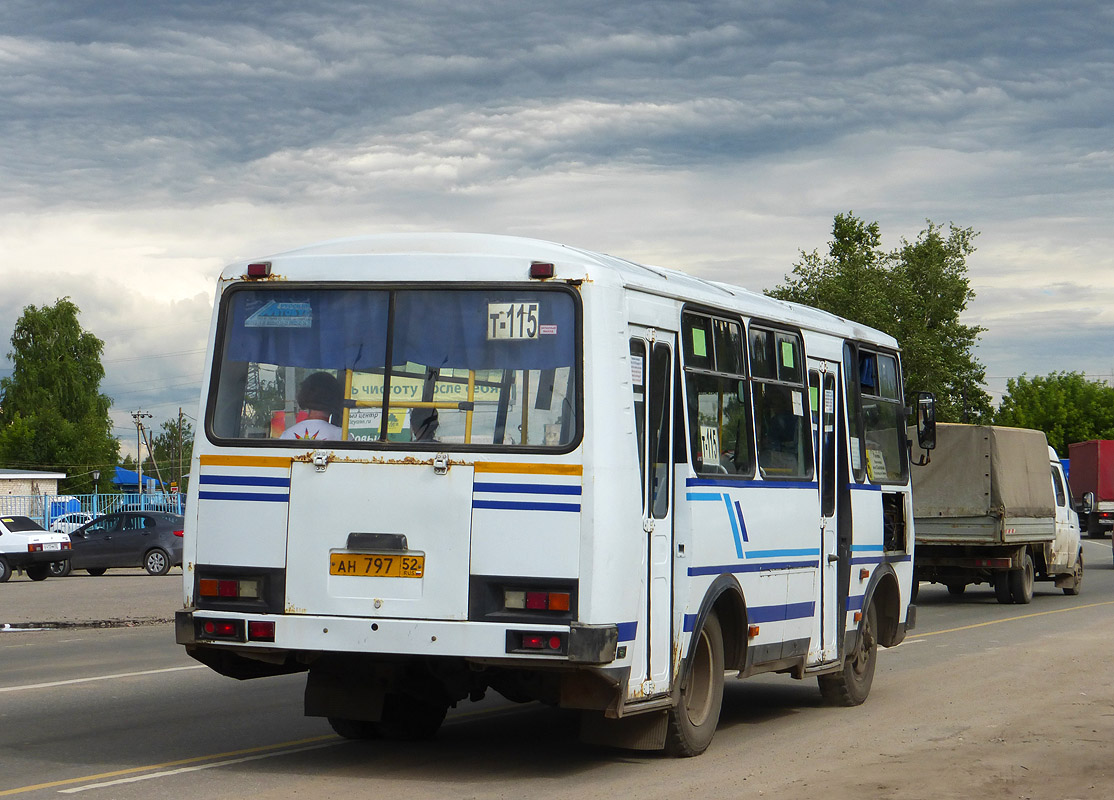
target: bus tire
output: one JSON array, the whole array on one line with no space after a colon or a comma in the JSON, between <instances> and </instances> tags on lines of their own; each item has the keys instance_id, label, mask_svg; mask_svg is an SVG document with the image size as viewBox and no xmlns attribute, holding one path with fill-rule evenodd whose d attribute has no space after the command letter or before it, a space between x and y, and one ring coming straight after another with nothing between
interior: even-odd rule
<instances>
[{"instance_id":1,"label":"bus tire","mask_svg":"<svg viewBox=\"0 0 1114 800\"><path fill-rule=\"evenodd\" d=\"M1019 570L1013 570L1009 572L1009 584L1010 592L1013 602L1017 604L1028 604L1032 602L1035 573L1035 568L1031 556L1026 552L1023 561L1023 567Z\"/></svg>"},{"instance_id":2,"label":"bus tire","mask_svg":"<svg viewBox=\"0 0 1114 800\"><path fill-rule=\"evenodd\" d=\"M381 720L376 723L379 735L387 739L406 741L418 741L432 739L441 726L448 710L448 704L410 694L394 693L385 695Z\"/></svg>"},{"instance_id":3,"label":"bus tire","mask_svg":"<svg viewBox=\"0 0 1114 800\"><path fill-rule=\"evenodd\" d=\"M689 757L699 755L705 751L714 737L722 706L724 678L724 650L721 626L714 611L706 618L697 638L686 677L680 688L677 706L669 712L666 751L672 756Z\"/></svg>"},{"instance_id":4,"label":"bus tire","mask_svg":"<svg viewBox=\"0 0 1114 800\"><path fill-rule=\"evenodd\" d=\"M329 724L337 734L347 739L362 740L379 738L379 723L335 717L327 717Z\"/></svg>"},{"instance_id":5,"label":"bus tire","mask_svg":"<svg viewBox=\"0 0 1114 800\"><path fill-rule=\"evenodd\" d=\"M847 707L861 705L868 697L876 668L878 643L877 638L877 613L872 602L863 614L855 648L845 659L843 667L840 671L818 676L818 684L822 696L829 704Z\"/></svg>"}]
</instances>

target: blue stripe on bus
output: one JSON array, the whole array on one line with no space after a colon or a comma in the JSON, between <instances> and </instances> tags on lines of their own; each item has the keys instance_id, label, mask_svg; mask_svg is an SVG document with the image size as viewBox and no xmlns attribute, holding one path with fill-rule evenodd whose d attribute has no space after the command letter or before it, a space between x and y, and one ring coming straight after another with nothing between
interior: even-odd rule
<instances>
[{"instance_id":1,"label":"blue stripe on bus","mask_svg":"<svg viewBox=\"0 0 1114 800\"><path fill-rule=\"evenodd\" d=\"M896 554L894 555L886 555L864 556L850 559L852 565L866 564L899 563L906 562L912 560L912 556L908 554Z\"/></svg>"},{"instance_id":2,"label":"blue stripe on bus","mask_svg":"<svg viewBox=\"0 0 1114 800\"><path fill-rule=\"evenodd\" d=\"M479 482L474 484L473 493L489 492L496 493L524 493L574 495L580 495L583 488L579 485L530 484L514 483L499 483Z\"/></svg>"},{"instance_id":3,"label":"blue stripe on bus","mask_svg":"<svg viewBox=\"0 0 1114 800\"><path fill-rule=\"evenodd\" d=\"M221 492L213 492L199 491L199 499L206 500L220 500L235 501L258 502L289 502L289 494L253 493Z\"/></svg>"},{"instance_id":4,"label":"blue stripe on bus","mask_svg":"<svg viewBox=\"0 0 1114 800\"><path fill-rule=\"evenodd\" d=\"M849 489L853 490L876 491L882 491L882 486L870 484L848 483L847 485Z\"/></svg>"},{"instance_id":5,"label":"blue stripe on bus","mask_svg":"<svg viewBox=\"0 0 1114 800\"><path fill-rule=\"evenodd\" d=\"M618 635L618 642L626 642L635 640L637 629L637 621L617 623Z\"/></svg>"},{"instance_id":6,"label":"blue stripe on bus","mask_svg":"<svg viewBox=\"0 0 1114 800\"><path fill-rule=\"evenodd\" d=\"M240 476L213 475L201 474L200 479L200 484L244 486L279 487L285 488L290 486L290 478L284 477Z\"/></svg>"},{"instance_id":7,"label":"blue stripe on bus","mask_svg":"<svg viewBox=\"0 0 1114 800\"><path fill-rule=\"evenodd\" d=\"M865 597L862 594L857 596L849 596L847 600L847 612L862 610Z\"/></svg>"},{"instance_id":8,"label":"blue stripe on bus","mask_svg":"<svg viewBox=\"0 0 1114 800\"><path fill-rule=\"evenodd\" d=\"M817 482L808 480L794 481L755 480L751 479L744 480L720 479L688 478L686 482L686 487L720 487L743 488L774 488L807 489L817 490L819 487Z\"/></svg>"},{"instance_id":9,"label":"blue stripe on bus","mask_svg":"<svg viewBox=\"0 0 1114 800\"><path fill-rule=\"evenodd\" d=\"M753 624L809 618L813 616L815 609L815 601L808 601L799 603L765 606L755 606L747 608L747 623ZM697 614L685 614L683 620L683 631L689 633L694 630Z\"/></svg>"},{"instance_id":10,"label":"blue stripe on bus","mask_svg":"<svg viewBox=\"0 0 1114 800\"><path fill-rule=\"evenodd\" d=\"M819 548L802 548L800 549L759 550L748 551L745 556L748 559L756 558L779 557L814 556L819 556L820 552Z\"/></svg>"},{"instance_id":11,"label":"blue stripe on bus","mask_svg":"<svg viewBox=\"0 0 1114 800\"><path fill-rule=\"evenodd\" d=\"M819 560L800 561L764 562L758 563L722 565L699 567L689 567L686 573L690 576L719 575L726 573L750 573L795 568L819 568Z\"/></svg>"},{"instance_id":12,"label":"blue stripe on bus","mask_svg":"<svg viewBox=\"0 0 1114 800\"><path fill-rule=\"evenodd\" d=\"M702 493L688 492L686 495L686 499L690 501L713 501L718 502L725 496L720 493Z\"/></svg>"},{"instance_id":13,"label":"blue stripe on bus","mask_svg":"<svg viewBox=\"0 0 1114 800\"><path fill-rule=\"evenodd\" d=\"M859 545L852 545L851 550L853 552L862 552L871 551L880 552L884 550L884 546L880 544L863 544Z\"/></svg>"},{"instance_id":14,"label":"blue stripe on bus","mask_svg":"<svg viewBox=\"0 0 1114 800\"><path fill-rule=\"evenodd\" d=\"M548 511L565 512L580 512L581 508L580 504L504 501L482 500L473 499L473 509L512 510Z\"/></svg>"},{"instance_id":15,"label":"blue stripe on bus","mask_svg":"<svg viewBox=\"0 0 1114 800\"><path fill-rule=\"evenodd\" d=\"M747 621L752 624L757 623L781 621L808 618L812 617L815 609L815 601L802 602L782 605L751 607L747 607Z\"/></svg>"},{"instance_id":16,"label":"blue stripe on bus","mask_svg":"<svg viewBox=\"0 0 1114 800\"><path fill-rule=\"evenodd\" d=\"M727 513L731 525L737 557L742 558L743 554L742 542L738 522L733 509L731 499L729 495L725 493L722 496L727 508Z\"/></svg>"}]
</instances>

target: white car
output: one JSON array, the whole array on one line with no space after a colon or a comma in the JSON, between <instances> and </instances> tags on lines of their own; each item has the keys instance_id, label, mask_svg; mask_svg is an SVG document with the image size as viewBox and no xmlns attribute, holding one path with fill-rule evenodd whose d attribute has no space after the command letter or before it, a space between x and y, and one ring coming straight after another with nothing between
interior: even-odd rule
<instances>
[{"instance_id":1,"label":"white car","mask_svg":"<svg viewBox=\"0 0 1114 800\"><path fill-rule=\"evenodd\" d=\"M11 576L13 568L22 567L31 580L41 581L49 575L51 564L70 559L72 555L70 538L67 533L49 532L29 517L16 515L0 515L0 583L6 582Z\"/></svg>"},{"instance_id":2,"label":"white car","mask_svg":"<svg viewBox=\"0 0 1114 800\"><path fill-rule=\"evenodd\" d=\"M69 534L77 528L93 520L93 515L82 512L72 512L54 519L50 526L50 531Z\"/></svg>"}]
</instances>

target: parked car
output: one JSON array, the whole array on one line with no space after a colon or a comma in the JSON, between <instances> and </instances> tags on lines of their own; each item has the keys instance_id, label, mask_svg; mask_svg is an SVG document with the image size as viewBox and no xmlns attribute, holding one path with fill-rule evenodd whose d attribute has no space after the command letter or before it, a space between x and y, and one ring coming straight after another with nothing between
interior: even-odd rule
<instances>
[{"instance_id":1,"label":"parked car","mask_svg":"<svg viewBox=\"0 0 1114 800\"><path fill-rule=\"evenodd\" d=\"M55 532L68 533L85 524L93 520L94 515L83 512L72 512L58 517L51 522L50 530Z\"/></svg>"},{"instance_id":2,"label":"parked car","mask_svg":"<svg viewBox=\"0 0 1114 800\"><path fill-rule=\"evenodd\" d=\"M47 531L37 522L25 516L9 515L0 517L0 582L8 581L14 568L22 568L33 581L41 581L54 572L53 564L67 565L71 552L70 538L67 534Z\"/></svg>"},{"instance_id":3,"label":"parked car","mask_svg":"<svg viewBox=\"0 0 1114 800\"><path fill-rule=\"evenodd\" d=\"M74 530L70 535L72 554L70 559L51 565L51 573L58 576L68 575L73 569L85 569L90 575L101 576L110 568L142 566L151 575L165 575L171 567L182 565L184 517L180 515L154 511L123 511L102 516Z\"/></svg>"}]
</instances>

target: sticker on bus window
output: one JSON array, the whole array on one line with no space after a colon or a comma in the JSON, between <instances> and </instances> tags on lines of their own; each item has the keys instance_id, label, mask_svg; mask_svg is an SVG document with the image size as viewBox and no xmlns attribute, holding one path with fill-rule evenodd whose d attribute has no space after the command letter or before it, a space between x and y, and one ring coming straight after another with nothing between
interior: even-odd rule
<instances>
[{"instance_id":1,"label":"sticker on bus window","mask_svg":"<svg viewBox=\"0 0 1114 800\"><path fill-rule=\"evenodd\" d=\"M852 468L856 471L861 470L861 462L859 438L857 437L850 437L851 451L851 458Z\"/></svg>"},{"instance_id":2,"label":"sticker on bus window","mask_svg":"<svg viewBox=\"0 0 1114 800\"><path fill-rule=\"evenodd\" d=\"M828 389L824 391L824 414L833 414L835 407L835 397L834 390Z\"/></svg>"},{"instance_id":3,"label":"sticker on bus window","mask_svg":"<svg viewBox=\"0 0 1114 800\"><path fill-rule=\"evenodd\" d=\"M539 334L539 302L511 302L509 303L488 303L487 340L534 340Z\"/></svg>"},{"instance_id":4,"label":"sticker on bus window","mask_svg":"<svg viewBox=\"0 0 1114 800\"><path fill-rule=\"evenodd\" d=\"M244 327L249 328L277 327L282 328L312 328L313 318L312 306L307 302L278 302L271 300L249 316L244 322Z\"/></svg>"},{"instance_id":5,"label":"sticker on bus window","mask_svg":"<svg viewBox=\"0 0 1114 800\"><path fill-rule=\"evenodd\" d=\"M707 357L707 351L704 330L697 328L692 328L692 335L693 352L695 356L703 357Z\"/></svg>"},{"instance_id":6,"label":"sticker on bus window","mask_svg":"<svg viewBox=\"0 0 1114 800\"><path fill-rule=\"evenodd\" d=\"M810 401L810 407L815 413L819 408L819 388L815 386L811 386L809 391Z\"/></svg>"},{"instance_id":7,"label":"sticker on bus window","mask_svg":"<svg viewBox=\"0 0 1114 800\"><path fill-rule=\"evenodd\" d=\"M781 350L782 366L789 368L794 368L795 364L793 342L789 341L781 341Z\"/></svg>"},{"instance_id":8,"label":"sticker on bus window","mask_svg":"<svg viewBox=\"0 0 1114 800\"><path fill-rule=\"evenodd\" d=\"M872 480L878 478L886 478L888 474L884 455L882 451L878 449L868 449L867 452L868 459L867 466L868 475Z\"/></svg>"},{"instance_id":9,"label":"sticker on bus window","mask_svg":"<svg viewBox=\"0 0 1114 800\"><path fill-rule=\"evenodd\" d=\"M718 464L720 460L720 453L718 437L718 427L700 425L701 451L704 464Z\"/></svg>"},{"instance_id":10,"label":"sticker on bus window","mask_svg":"<svg viewBox=\"0 0 1114 800\"><path fill-rule=\"evenodd\" d=\"M634 386L643 386L643 356L635 356L631 355L631 372L632 382Z\"/></svg>"},{"instance_id":11,"label":"sticker on bus window","mask_svg":"<svg viewBox=\"0 0 1114 800\"><path fill-rule=\"evenodd\" d=\"M539 335L558 335L558 326L555 324L544 324L539 326Z\"/></svg>"},{"instance_id":12,"label":"sticker on bus window","mask_svg":"<svg viewBox=\"0 0 1114 800\"><path fill-rule=\"evenodd\" d=\"M794 391L791 393L792 397L792 402L793 414L796 416L804 416L803 397L803 392L799 391Z\"/></svg>"}]
</instances>

